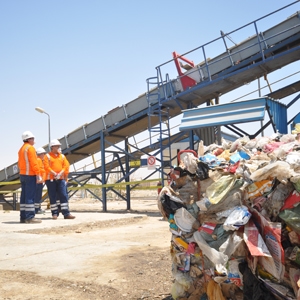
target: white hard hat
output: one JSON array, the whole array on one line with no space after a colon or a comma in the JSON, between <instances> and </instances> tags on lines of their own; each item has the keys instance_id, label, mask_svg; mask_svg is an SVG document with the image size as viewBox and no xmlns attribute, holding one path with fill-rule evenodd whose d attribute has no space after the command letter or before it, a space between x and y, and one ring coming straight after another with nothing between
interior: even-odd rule
<instances>
[{"instance_id":1,"label":"white hard hat","mask_svg":"<svg viewBox=\"0 0 300 300\"><path fill-rule=\"evenodd\" d=\"M53 139L52 141L51 139L50 146L50 147L55 146L61 146L61 144L57 139Z\"/></svg>"},{"instance_id":2,"label":"white hard hat","mask_svg":"<svg viewBox=\"0 0 300 300\"><path fill-rule=\"evenodd\" d=\"M31 138L34 138L34 136L30 131L27 131L23 132L22 136L22 140L25 141L26 141Z\"/></svg>"},{"instance_id":3,"label":"white hard hat","mask_svg":"<svg viewBox=\"0 0 300 300\"><path fill-rule=\"evenodd\" d=\"M46 153L45 149L41 147L36 150L37 155Z\"/></svg>"}]
</instances>

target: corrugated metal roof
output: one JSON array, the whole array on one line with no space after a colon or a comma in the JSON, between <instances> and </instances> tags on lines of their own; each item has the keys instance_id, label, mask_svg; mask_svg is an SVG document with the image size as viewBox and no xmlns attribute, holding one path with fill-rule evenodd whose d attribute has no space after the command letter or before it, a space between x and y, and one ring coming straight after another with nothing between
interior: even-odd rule
<instances>
[{"instance_id":1,"label":"corrugated metal roof","mask_svg":"<svg viewBox=\"0 0 300 300\"><path fill-rule=\"evenodd\" d=\"M196 108L187 110L183 110L183 116L179 130L181 131L194 129L199 128L233 124L257 121L263 120L264 118L267 98L259 98L257 99L223 104L211 106L200 108Z\"/></svg>"}]
</instances>

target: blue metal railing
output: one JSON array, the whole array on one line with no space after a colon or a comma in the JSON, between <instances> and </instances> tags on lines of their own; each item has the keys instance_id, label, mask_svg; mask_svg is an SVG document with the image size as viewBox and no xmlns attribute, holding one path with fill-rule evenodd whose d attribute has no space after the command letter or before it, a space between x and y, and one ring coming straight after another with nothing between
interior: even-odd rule
<instances>
[{"instance_id":1,"label":"blue metal railing","mask_svg":"<svg viewBox=\"0 0 300 300\"><path fill-rule=\"evenodd\" d=\"M236 57L253 48L255 53L259 55L255 59L265 61L265 51L274 45L271 43L267 43L273 39L290 31L300 29L300 24L296 24L296 25L281 31L277 32L266 37L264 36L263 32L259 32L258 26L258 22L287 8L299 2L299 0L291 3L264 16L255 20L228 33L223 33L221 30L221 36L211 41L193 49L181 55L182 57L200 50L203 58L203 63L193 71L188 73L198 72L202 81L212 81L212 76L219 73L212 73L212 67L225 61L228 60L229 64L227 68L235 68L241 61L235 61L234 56ZM163 71L161 70L168 64L174 62L174 58L156 67L159 80L158 86L163 87L163 96L161 97L162 101L166 101L175 96L176 94L176 89L174 85L174 81L172 81L168 78L165 82L162 75ZM245 41L250 43L241 48L241 44L233 46L230 50L226 44L225 38L235 33L245 28L250 26L254 27L254 36ZM223 45L225 46L225 52L214 59L209 59L207 53L207 48L219 41L223 41ZM201 73L201 69L206 72L206 76L203 77ZM176 78L179 80L188 74L185 74ZM257 46L258 51L254 50ZM297 12L298 16L299 19L299 12ZM168 73L166 77L169 77Z\"/></svg>"}]
</instances>

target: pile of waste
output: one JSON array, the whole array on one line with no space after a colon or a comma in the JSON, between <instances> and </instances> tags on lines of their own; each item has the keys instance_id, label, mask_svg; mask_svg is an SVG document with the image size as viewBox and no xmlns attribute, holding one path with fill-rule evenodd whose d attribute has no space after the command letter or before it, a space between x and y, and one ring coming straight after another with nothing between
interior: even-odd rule
<instances>
[{"instance_id":1,"label":"pile of waste","mask_svg":"<svg viewBox=\"0 0 300 300\"><path fill-rule=\"evenodd\" d=\"M178 165L173 168L169 174L168 186L164 186L158 195L158 207L163 217L168 221L171 234L172 275L174 280L171 290L172 299L191 300L201 299L217 300L230 299L234 300L275 299L300 299L300 204L300 142L300 124L297 124L292 134L275 134L269 137L258 137L254 139L242 137L231 143L222 140L222 145L213 144L209 146L204 146L202 140L199 144L198 151L184 150L178 153Z\"/></svg>"}]
</instances>

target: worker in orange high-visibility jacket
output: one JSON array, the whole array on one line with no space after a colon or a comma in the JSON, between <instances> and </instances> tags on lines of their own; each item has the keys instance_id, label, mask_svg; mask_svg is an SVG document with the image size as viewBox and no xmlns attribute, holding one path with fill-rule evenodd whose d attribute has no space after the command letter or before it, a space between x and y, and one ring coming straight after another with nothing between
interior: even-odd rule
<instances>
[{"instance_id":1,"label":"worker in orange high-visibility jacket","mask_svg":"<svg viewBox=\"0 0 300 300\"><path fill-rule=\"evenodd\" d=\"M46 179L46 175L44 167L44 157L46 153L45 149L41 147L36 150L38 165L39 165L42 179L42 181L41 183L37 183L36 188L34 199L35 205L35 214L43 214L46 212L45 211L41 209L42 198L43 188Z\"/></svg>"},{"instance_id":2,"label":"worker in orange high-visibility jacket","mask_svg":"<svg viewBox=\"0 0 300 300\"><path fill-rule=\"evenodd\" d=\"M24 143L20 149L18 153L18 163L20 178L21 186L20 209L20 223L41 223L41 219L36 219L35 216L34 197L36 188L36 184L42 182L41 174L37 159L36 151L34 147L34 135L29 131L25 131L22 135L22 139Z\"/></svg>"},{"instance_id":3,"label":"worker in orange high-visibility jacket","mask_svg":"<svg viewBox=\"0 0 300 300\"><path fill-rule=\"evenodd\" d=\"M66 182L66 191L68 194L67 186L69 170L70 165L67 159L65 161L66 165L64 174L64 178L63 178ZM58 213L62 212L61 211L61 206L59 196L57 193L56 197L56 201L58 209ZM58 149L59 154L60 153L62 153L62 150L60 146Z\"/></svg>"},{"instance_id":4,"label":"worker in orange high-visibility jacket","mask_svg":"<svg viewBox=\"0 0 300 300\"><path fill-rule=\"evenodd\" d=\"M50 147L51 151L45 155L44 161L44 165L46 173L46 185L48 190L48 194L50 199L50 204L52 217L55 221L59 215L58 206L56 201L57 197L60 201L61 209L62 214L64 215L64 219L74 219L76 216L71 215L69 210L68 201L68 195L66 187L69 170L69 163L66 157L61 153L59 151L61 144L56 138L50 142Z\"/></svg>"}]
</instances>

